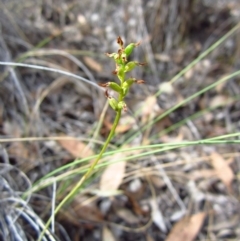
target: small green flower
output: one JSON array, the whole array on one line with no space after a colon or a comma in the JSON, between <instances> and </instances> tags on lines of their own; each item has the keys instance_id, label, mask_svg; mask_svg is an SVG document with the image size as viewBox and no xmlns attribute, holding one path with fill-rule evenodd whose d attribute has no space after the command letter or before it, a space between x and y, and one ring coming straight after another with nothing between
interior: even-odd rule
<instances>
[{"instance_id":1,"label":"small green flower","mask_svg":"<svg viewBox=\"0 0 240 241\"><path fill-rule=\"evenodd\" d=\"M108 83L108 87L109 87L113 90L120 94L121 92L122 94L122 89L117 83L113 82L108 82L107 85Z\"/></svg>"},{"instance_id":2,"label":"small green flower","mask_svg":"<svg viewBox=\"0 0 240 241\"><path fill-rule=\"evenodd\" d=\"M124 66L121 66L116 69L117 73L117 75L122 85L124 83L125 79L125 70Z\"/></svg>"},{"instance_id":3,"label":"small green flower","mask_svg":"<svg viewBox=\"0 0 240 241\"><path fill-rule=\"evenodd\" d=\"M134 69L137 65L137 62L133 61L129 62L128 62L125 67L124 70L125 73L130 71Z\"/></svg>"},{"instance_id":4,"label":"small green flower","mask_svg":"<svg viewBox=\"0 0 240 241\"><path fill-rule=\"evenodd\" d=\"M110 96L109 97L108 90L106 90L105 93L105 95L108 99L109 104L112 108L113 110L118 111L118 103L116 99L114 97Z\"/></svg>"},{"instance_id":5,"label":"small green flower","mask_svg":"<svg viewBox=\"0 0 240 241\"><path fill-rule=\"evenodd\" d=\"M134 79L132 78L127 80L123 83L122 87L124 98L126 96L129 90L130 86L134 83Z\"/></svg>"},{"instance_id":6,"label":"small green flower","mask_svg":"<svg viewBox=\"0 0 240 241\"><path fill-rule=\"evenodd\" d=\"M118 109L122 110L123 109L125 111L127 111L127 106L125 102L124 101L120 101L118 104Z\"/></svg>"},{"instance_id":7,"label":"small green flower","mask_svg":"<svg viewBox=\"0 0 240 241\"><path fill-rule=\"evenodd\" d=\"M106 83L99 83L99 86L104 87L108 87L120 94L121 92L122 94L122 89L117 83L113 82L108 82Z\"/></svg>"},{"instance_id":8,"label":"small green flower","mask_svg":"<svg viewBox=\"0 0 240 241\"><path fill-rule=\"evenodd\" d=\"M117 100L113 97L109 96L108 99L108 101L113 110L118 111L118 104Z\"/></svg>"}]
</instances>

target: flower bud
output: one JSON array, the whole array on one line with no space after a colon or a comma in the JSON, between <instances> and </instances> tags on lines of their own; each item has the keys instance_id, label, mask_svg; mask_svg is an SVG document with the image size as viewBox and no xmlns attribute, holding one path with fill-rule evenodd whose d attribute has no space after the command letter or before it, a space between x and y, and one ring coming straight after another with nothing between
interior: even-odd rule
<instances>
[{"instance_id":1,"label":"flower bud","mask_svg":"<svg viewBox=\"0 0 240 241\"><path fill-rule=\"evenodd\" d=\"M110 87L110 88L118 93L121 93L122 91L122 89L117 83L113 82L108 82L107 85L108 83L108 87Z\"/></svg>"},{"instance_id":2,"label":"flower bud","mask_svg":"<svg viewBox=\"0 0 240 241\"><path fill-rule=\"evenodd\" d=\"M127 82L124 82L122 85L122 90L124 98L127 94L129 90L129 86Z\"/></svg>"},{"instance_id":3,"label":"flower bud","mask_svg":"<svg viewBox=\"0 0 240 241\"><path fill-rule=\"evenodd\" d=\"M127 80L122 84L122 90L124 97L126 96L128 92L130 87L135 81L135 79L133 78L131 78Z\"/></svg>"},{"instance_id":4,"label":"flower bud","mask_svg":"<svg viewBox=\"0 0 240 241\"><path fill-rule=\"evenodd\" d=\"M128 72L132 70L137 66L143 66L147 64L145 63L140 63L135 61L131 61L127 63L125 67L125 72Z\"/></svg>"},{"instance_id":5,"label":"flower bud","mask_svg":"<svg viewBox=\"0 0 240 241\"><path fill-rule=\"evenodd\" d=\"M140 42L136 43L131 43L124 49L125 55L126 53L127 57L131 54L135 47L139 46L140 44Z\"/></svg>"},{"instance_id":6,"label":"flower bud","mask_svg":"<svg viewBox=\"0 0 240 241\"><path fill-rule=\"evenodd\" d=\"M118 104L118 110L122 110L123 109L125 111L127 111L127 106L125 102L124 101L120 101Z\"/></svg>"},{"instance_id":7,"label":"flower bud","mask_svg":"<svg viewBox=\"0 0 240 241\"><path fill-rule=\"evenodd\" d=\"M126 63L127 61L127 55L124 53L122 53L121 56L122 63Z\"/></svg>"},{"instance_id":8,"label":"flower bud","mask_svg":"<svg viewBox=\"0 0 240 241\"><path fill-rule=\"evenodd\" d=\"M137 62L133 61L131 61L127 63L125 67L124 72L128 72L132 70L137 66Z\"/></svg>"},{"instance_id":9,"label":"flower bud","mask_svg":"<svg viewBox=\"0 0 240 241\"><path fill-rule=\"evenodd\" d=\"M106 87L110 87L110 88L118 93L122 93L122 89L117 83L113 82L109 82L105 83L98 83L99 86L106 88ZM108 97L108 93L107 92L106 97Z\"/></svg>"},{"instance_id":10,"label":"flower bud","mask_svg":"<svg viewBox=\"0 0 240 241\"><path fill-rule=\"evenodd\" d=\"M126 81L126 82L129 87L135 82L136 82L136 79L135 78L131 78L127 80Z\"/></svg>"},{"instance_id":11,"label":"flower bud","mask_svg":"<svg viewBox=\"0 0 240 241\"><path fill-rule=\"evenodd\" d=\"M117 75L119 79L121 82L122 84L124 82L125 76L125 72L123 67L121 67L117 69Z\"/></svg>"},{"instance_id":12,"label":"flower bud","mask_svg":"<svg viewBox=\"0 0 240 241\"><path fill-rule=\"evenodd\" d=\"M108 101L113 110L117 111L118 109L118 103L115 98L114 98L110 96L108 96Z\"/></svg>"}]
</instances>

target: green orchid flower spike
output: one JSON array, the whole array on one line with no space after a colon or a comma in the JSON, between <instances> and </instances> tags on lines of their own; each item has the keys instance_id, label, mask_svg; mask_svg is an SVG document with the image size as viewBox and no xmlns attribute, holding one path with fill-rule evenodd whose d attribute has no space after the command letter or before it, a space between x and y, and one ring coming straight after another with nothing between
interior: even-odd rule
<instances>
[{"instance_id":1,"label":"green orchid flower spike","mask_svg":"<svg viewBox=\"0 0 240 241\"><path fill-rule=\"evenodd\" d=\"M113 72L118 78L120 82L120 84L118 84L114 82L110 82L103 84L98 84L101 86L107 88L107 87L111 89L117 93L118 94L118 98L117 100L107 94L106 96L107 96L109 103L113 110L118 111L124 110L125 111L127 110L126 103L125 105L124 99L133 83L142 84L145 82L142 80L136 80L135 78L125 79L127 73L131 72L135 67L145 65L145 63L141 63L134 61L128 61L128 58L136 47L140 45L140 42L135 43L131 43L125 47L123 41L120 36L116 39L119 46L118 52L114 53L110 53L112 54L107 53L106 55L111 58L115 61L116 67L114 71Z\"/></svg>"}]
</instances>

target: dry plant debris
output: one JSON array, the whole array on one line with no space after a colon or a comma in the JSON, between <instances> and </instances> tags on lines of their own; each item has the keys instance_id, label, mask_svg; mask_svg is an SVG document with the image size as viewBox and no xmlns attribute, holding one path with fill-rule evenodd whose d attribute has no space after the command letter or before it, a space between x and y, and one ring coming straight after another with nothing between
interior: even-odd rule
<instances>
[{"instance_id":1,"label":"dry plant debris","mask_svg":"<svg viewBox=\"0 0 240 241\"><path fill-rule=\"evenodd\" d=\"M204 213L198 213L196 214L195 214L190 217L186 217L184 218L176 224L175 225L168 236L166 240L167 241L194 241L203 223L204 219L206 216L206 214Z\"/></svg>"},{"instance_id":2,"label":"dry plant debris","mask_svg":"<svg viewBox=\"0 0 240 241\"><path fill-rule=\"evenodd\" d=\"M102 174L100 180L99 186L100 190L105 191L107 191L118 190L118 189L122 182L124 177L125 172L126 162L122 161L119 161L119 162L112 164L108 165ZM114 154L111 158L111 161L116 161L119 159L125 158L124 157L124 155L120 153L115 155Z\"/></svg>"},{"instance_id":3,"label":"dry plant debris","mask_svg":"<svg viewBox=\"0 0 240 241\"><path fill-rule=\"evenodd\" d=\"M232 187L231 187L233 179L234 179L234 175L232 170L229 166L229 165L226 160L223 159L222 156L215 152L214 151L211 155L212 162L211 162L213 166L216 171L216 174L221 181L225 184L229 192L233 191L232 190Z\"/></svg>"},{"instance_id":4,"label":"dry plant debris","mask_svg":"<svg viewBox=\"0 0 240 241\"><path fill-rule=\"evenodd\" d=\"M68 140L67 140L62 139L58 140L59 144L65 149L75 158L81 158L88 157L94 155L94 153L90 148L89 146L88 146L84 143L76 139Z\"/></svg>"}]
</instances>

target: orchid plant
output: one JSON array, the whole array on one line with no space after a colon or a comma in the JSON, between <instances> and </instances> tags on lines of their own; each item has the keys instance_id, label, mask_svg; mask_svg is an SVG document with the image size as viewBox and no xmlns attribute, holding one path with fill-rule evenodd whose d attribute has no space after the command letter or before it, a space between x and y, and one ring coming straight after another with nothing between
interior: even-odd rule
<instances>
[{"instance_id":1,"label":"orchid plant","mask_svg":"<svg viewBox=\"0 0 240 241\"><path fill-rule=\"evenodd\" d=\"M97 158L91 165L87 172L83 175L79 181L69 193L65 197L59 204L54 211L55 216L63 206L73 198L87 178L91 176L92 172L99 161L102 157L103 154L107 148L114 134L122 113L122 111L127 111L127 106L124 99L128 93L130 88L134 83L138 84L142 84L145 82L142 80L138 80L134 78L126 78L126 74L132 71L135 67L144 65L144 63L140 63L135 61L128 61L129 57L133 51L135 47L139 46L141 43L131 43L125 47L122 39L118 36L117 41L119 48L116 53L110 53L112 54L107 53L106 55L114 59L116 66L115 70L113 72L118 78L120 82L119 84L112 82L104 83L99 85L107 89L105 91L105 96L106 96L111 107L116 113L115 119L111 130ZM46 231L50 224L51 220L50 218L45 226L45 227L40 236L38 240L40 241L43 235ZM118 98L116 99L112 96L109 95L108 89L112 89L114 91L118 94Z\"/></svg>"}]
</instances>

